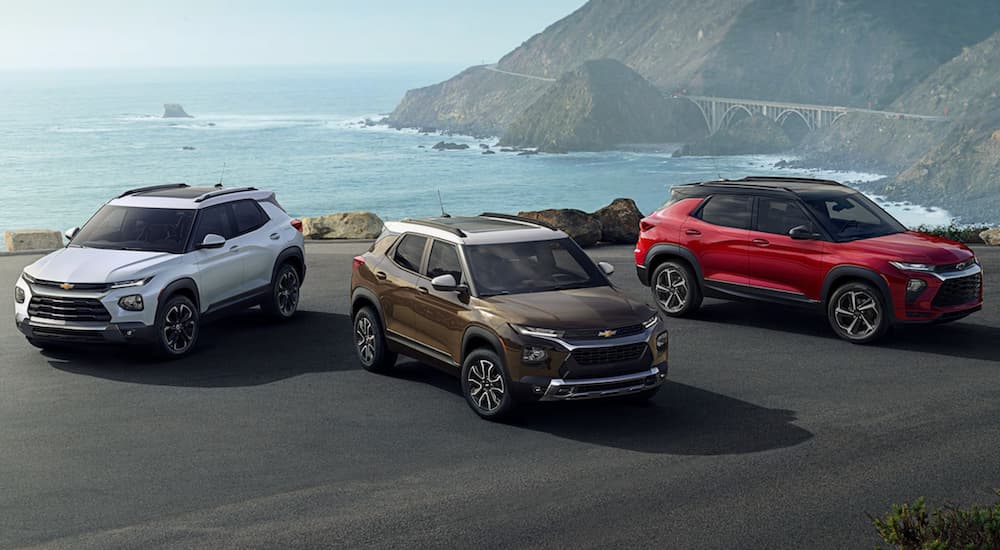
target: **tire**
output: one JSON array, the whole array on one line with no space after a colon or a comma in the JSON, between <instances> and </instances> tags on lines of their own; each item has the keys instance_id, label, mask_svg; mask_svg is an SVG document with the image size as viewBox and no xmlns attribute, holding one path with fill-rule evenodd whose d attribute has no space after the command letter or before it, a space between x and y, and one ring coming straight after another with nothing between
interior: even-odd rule
<instances>
[{"instance_id":1,"label":"tire","mask_svg":"<svg viewBox=\"0 0 1000 550\"><path fill-rule=\"evenodd\" d=\"M155 327L156 331L155 347L157 354L166 359L176 359L187 355L195 348L200 331L200 315L196 305L187 297L179 294L170 297L158 308Z\"/></svg>"},{"instance_id":2,"label":"tire","mask_svg":"<svg viewBox=\"0 0 1000 550\"><path fill-rule=\"evenodd\" d=\"M876 341L885 335L890 327L889 315L883 294L873 285L863 282L849 282L837 288L833 293L827 305L827 316L832 329L838 337L855 344L868 344Z\"/></svg>"},{"instance_id":3,"label":"tire","mask_svg":"<svg viewBox=\"0 0 1000 550\"><path fill-rule=\"evenodd\" d=\"M295 315L299 303L301 279L297 270L290 263L284 263L279 267L274 276L269 294L262 304L262 308L269 317L279 321L289 320Z\"/></svg>"},{"instance_id":4,"label":"tire","mask_svg":"<svg viewBox=\"0 0 1000 550\"><path fill-rule=\"evenodd\" d=\"M387 346L383 327L378 314L371 307L363 307L356 313L353 324L354 332L355 350L363 367L370 372L383 373L389 370L396 364L397 354L389 350Z\"/></svg>"},{"instance_id":5,"label":"tire","mask_svg":"<svg viewBox=\"0 0 1000 550\"><path fill-rule=\"evenodd\" d=\"M482 418L493 421L511 419L516 408L516 401L510 379L499 356L491 349L481 348L471 352L464 360L461 372L461 388L468 404L473 411Z\"/></svg>"},{"instance_id":6,"label":"tire","mask_svg":"<svg viewBox=\"0 0 1000 550\"><path fill-rule=\"evenodd\" d=\"M654 270L650 286L651 292L659 310L669 317L683 317L694 313L700 308L703 298L698 280L690 267L685 262L670 260L661 264Z\"/></svg>"}]
</instances>

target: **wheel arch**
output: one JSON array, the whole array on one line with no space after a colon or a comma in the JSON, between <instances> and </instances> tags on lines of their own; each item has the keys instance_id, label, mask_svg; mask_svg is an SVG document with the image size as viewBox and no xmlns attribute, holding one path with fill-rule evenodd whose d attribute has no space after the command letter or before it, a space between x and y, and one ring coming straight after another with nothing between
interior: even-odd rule
<instances>
[{"instance_id":1,"label":"wheel arch","mask_svg":"<svg viewBox=\"0 0 1000 550\"><path fill-rule=\"evenodd\" d=\"M306 272L306 266L302 249L297 246L290 246L278 254L273 266L271 280L273 284L278 271L283 264L290 263L295 268L299 276L299 284L301 285L304 280Z\"/></svg>"},{"instance_id":2,"label":"wheel arch","mask_svg":"<svg viewBox=\"0 0 1000 550\"><path fill-rule=\"evenodd\" d=\"M359 287L352 292L351 303L351 318L352 320L363 307L369 306L373 308L379 317L380 322L385 326L384 315L379 301L375 293L364 287Z\"/></svg>"},{"instance_id":3,"label":"wheel arch","mask_svg":"<svg viewBox=\"0 0 1000 550\"><path fill-rule=\"evenodd\" d=\"M464 362L465 358L475 349L484 348L490 349L499 356L502 357L504 348L499 339L493 332L482 326L475 325L467 328L463 335L460 362Z\"/></svg>"},{"instance_id":4,"label":"wheel arch","mask_svg":"<svg viewBox=\"0 0 1000 550\"><path fill-rule=\"evenodd\" d=\"M689 265L695 273L699 289L703 291L703 282L704 278L702 269L694 253L690 250L682 246L673 244L657 244L650 248L645 259L645 264L649 274L651 284L653 284L652 277L656 269L664 262L674 259L682 260Z\"/></svg>"},{"instance_id":5,"label":"wheel arch","mask_svg":"<svg viewBox=\"0 0 1000 550\"><path fill-rule=\"evenodd\" d=\"M886 307L891 318L895 318L895 313L892 294L887 281L876 272L870 269L858 266L839 266L832 269L824 278L821 302L824 308L828 307L830 298L835 290L842 285L852 281L866 282L876 286L882 294Z\"/></svg>"},{"instance_id":6,"label":"wheel arch","mask_svg":"<svg viewBox=\"0 0 1000 550\"><path fill-rule=\"evenodd\" d=\"M174 281L169 284L160 291L157 301L157 311L159 312L160 305L166 300L175 295L180 294L185 296L191 300L195 305L199 312L202 312L199 290L195 281L189 277L185 277Z\"/></svg>"}]
</instances>

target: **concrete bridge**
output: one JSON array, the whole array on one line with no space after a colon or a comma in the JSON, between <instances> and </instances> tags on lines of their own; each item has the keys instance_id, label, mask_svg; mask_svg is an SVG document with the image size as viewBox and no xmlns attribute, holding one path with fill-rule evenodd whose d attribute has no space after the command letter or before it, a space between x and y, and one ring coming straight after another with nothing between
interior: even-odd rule
<instances>
[{"instance_id":1,"label":"concrete bridge","mask_svg":"<svg viewBox=\"0 0 1000 550\"><path fill-rule=\"evenodd\" d=\"M668 94L671 98L691 101L701 112L710 134L727 127L744 114L748 116L758 115L766 117L783 126L790 117L798 118L810 132L834 124L847 113L863 113L895 119L910 119L934 121L945 121L947 117L865 109L848 107L804 104L773 101L673 94Z\"/></svg>"}]
</instances>

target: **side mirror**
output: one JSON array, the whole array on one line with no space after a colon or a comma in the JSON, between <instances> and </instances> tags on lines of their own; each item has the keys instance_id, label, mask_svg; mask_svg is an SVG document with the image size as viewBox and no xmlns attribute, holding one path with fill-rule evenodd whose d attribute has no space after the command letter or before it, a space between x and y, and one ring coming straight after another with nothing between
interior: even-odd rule
<instances>
[{"instance_id":1,"label":"side mirror","mask_svg":"<svg viewBox=\"0 0 1000 550\"><path fill-rule=\"evenodd\" d=\"M70 241L79 233L80 229L79 227L73 227L73 228L66 230L64 234L67 240Z\"/></svg>"},{"instance_id":2,"label":"side mirror","mask_svg":"<svg viewBox=\"0 0 1000 550\"><path fill-rule=\"evenodd\" d=\"M452 274L444 274L433 278L431 281L431 285L436 291L443 292L449 292L462 291L467 287L458 284L455 278Z\"/></svg>"},{"instance_id":3,"label":"side mirror","mask_svg":"<svg viewBox=\"0 0 1000 550\"><path fill-rule=\"evenodd\" d=\"M819 234L815 233L805 225L793 227L789 232L789 236L795 240L816 240L820 238Z\"/></svg>"},{"instance_id":4,"label":"side mirror","mask_svg":"<svg viewBox=\"0 0 1000 550\"><path fill-rule=\"evenodd\" d=\"M201 243L197 245L197 249L214 249L221 248L225 244L226 240L222 236L215 234L207 234Z\"/></svg>"},{"instance_id":5,"label":"side mirror","mask_svg":"<svg viewBox=\"0 0 1000 550\"><path fill-rule=\"evenodd\" d=\"M598 262L598 265L604 273L606 275L611 276L615 271L615 267L611 264L607 262Z\"/></svg>"}]
</instances>

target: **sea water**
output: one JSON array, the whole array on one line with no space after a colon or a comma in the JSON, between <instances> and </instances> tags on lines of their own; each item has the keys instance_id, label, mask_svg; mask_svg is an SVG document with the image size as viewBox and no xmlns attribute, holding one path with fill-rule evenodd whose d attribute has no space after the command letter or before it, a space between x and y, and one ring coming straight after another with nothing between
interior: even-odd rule
<instances>
[{"instance_id":1,"label":"sea water","mask_svg":"<svg viewBox=\"0 0 1000 550\"><path fill-rule=\"evenodd\" d=\"M738 178L747 175L810 175L855 182L879 178L877 174L825 171L779 170L772 167L781 156L693 157L673 159L671 146L591 153L521 156L514 153L482 154L481 144L494 146L496 139L430 135L381 127L364 127L357 122L391 111L408 89L444 80L461 68L448 66L228 68L0 72L0 230L19 228L63 229L83 224L100 205L126 189L177 181L197 185L255 186L276 191L279 202L295 217L356 210L373 211L385 219L440 214L438 191L448 213L512 212L548 208L577 208L591 212L618 197L632 197L645 214L664 204L672 185L716 178ZM906 224L947 224L952 217L944 210L892 203L885 206ZM162 119L162 103L181 103L193 119ZM442 140L470 145L468 150L434 151L431 146Z\"/></svg>"}]
</instances>

